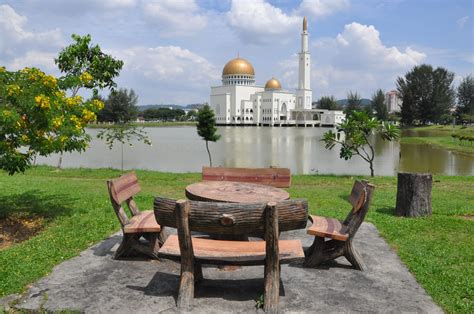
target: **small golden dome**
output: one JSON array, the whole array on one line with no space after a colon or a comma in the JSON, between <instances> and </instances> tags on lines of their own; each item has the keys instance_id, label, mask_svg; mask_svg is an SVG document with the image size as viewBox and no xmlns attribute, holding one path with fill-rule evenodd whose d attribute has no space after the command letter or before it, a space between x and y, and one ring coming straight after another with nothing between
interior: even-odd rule
<instances>
[{"instance_id":1,"label":"small golden dome","mask_svg":"<svg viewBox=\"0 0 474 314\"><path fill-rule=\"evenodd\" d=\"M281 90L282 88L280 82L276 79L272 77L272 79L268 80L265 85L265 89L276 90Z\"/></svg>"},{"instance_id":2,"label":"small golden dome","mask_svg":"<svg viewBox=\"0 0 474 314\"><path fill-rule=\"evenodd\" d=\"M224 66L223 70L222 75L231 75L236 74L251 75L255 75L255 72L253 66L246 60L238 57L230 61Z\"/></svg>"}]
</instances>

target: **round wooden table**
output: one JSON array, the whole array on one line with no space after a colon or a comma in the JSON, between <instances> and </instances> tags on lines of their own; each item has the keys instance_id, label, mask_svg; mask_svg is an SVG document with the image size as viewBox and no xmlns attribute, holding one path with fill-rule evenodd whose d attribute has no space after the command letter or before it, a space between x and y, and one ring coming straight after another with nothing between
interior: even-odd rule
<instances>
[{"instance_id":1,"label":"round wooden table","mask_svg":"<svg viewBox=\"0 0 474 314\"><path fill-rule=\"evenodd\" d=\"M273 201L276 202L289 199L289 193L282 189L264 185L249 183L226 181L202 181L186 186L186 195L190 200L205 201L211 201L235 203L265 203Z\"/></svg>"}]
</instances>

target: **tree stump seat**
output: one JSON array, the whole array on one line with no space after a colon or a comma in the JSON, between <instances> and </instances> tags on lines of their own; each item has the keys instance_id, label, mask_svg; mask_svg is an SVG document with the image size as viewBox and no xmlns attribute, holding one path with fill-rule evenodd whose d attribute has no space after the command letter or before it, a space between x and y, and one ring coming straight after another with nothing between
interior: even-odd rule
<instances>
[{"instance_id":1,"label":"tree stump seat","mask_svg":"<svg viewBox=\"0 0 474 314\"><path fill-rule=\"evenodd\" d=\"M265 265L266 252L265 241L240 241L218 240L207 238L193 237L192 242L194 253L195 261L204 264L231 265L249 266L252 265ZM301 242L298 238L297 240L278 240L280 264L286 264L299 259L304 260L304 253ZM162 246L159 251L159 256L161 256L176 260L180 260L181 255L180 253L179 240L177 235L170 235Z\"/></svg>"}]
</instances>

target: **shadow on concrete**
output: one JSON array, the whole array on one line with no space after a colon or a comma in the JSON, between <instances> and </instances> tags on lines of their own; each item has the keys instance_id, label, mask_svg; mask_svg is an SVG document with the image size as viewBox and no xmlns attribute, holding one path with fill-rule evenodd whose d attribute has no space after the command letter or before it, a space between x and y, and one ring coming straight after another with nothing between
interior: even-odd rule
<instances>
[{"instance_id":1,"label":"shadow on concrete","mask_svg":"<svg viewBox=\"0 0 474 314\"><path fill-rule=\"evenodd\" d=\"M346 263L341 263L337 261L345 261L345 258L339 258L336 260L332 260L325 263L321 265L316 267L308 268L303 266L303 262L299 262L289 263L288 266L294 268L299 268L303 270L313 269L328 270L332 268L351 269L352 269L352 267L346 260ZM303 249L305 250L309 247L305 247Z\"/></svg>"},{"instance_id":2,"label":"shadow on concrete","mask_svg":"<svg viewBox=\"0 0 474 314\"><path fill-rule=\"evenodd\" d=\"M195 285L195 299L204 298L213 298L222 299L230 301L244 301L255 300L263 294L264 284L263 273L262 278L244 279L215 279L205 278ZM176 303L179 289L180 276L179 275L162 272L157 272L146 287L127 285L126 287L133 290L142 291L148 296L161 297L172 296ZM285 296L285 289L282 281L280 279L280 296Z\"/></svg>"},{"instance_id":3,"label":"shadow on concrete","mask_svg":"<svg viewBox=\"0 0 474 314\"><path fill-rule=\"evenodd\" d=\"M115 245L119 245L121 242L123 237L122 236L117 234L112 236L101 242L97 245L91 248L95 256L112 256L114 255L114 251L112 251L112 249Z\"/></svg>"}]
</instances>

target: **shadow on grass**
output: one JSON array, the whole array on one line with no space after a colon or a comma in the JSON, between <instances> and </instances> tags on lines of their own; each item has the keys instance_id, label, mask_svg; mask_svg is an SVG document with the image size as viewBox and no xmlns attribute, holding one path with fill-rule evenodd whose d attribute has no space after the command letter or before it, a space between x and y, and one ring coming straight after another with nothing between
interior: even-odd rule
<instances>
[{"instance_id":1,"label":"shadow on grass","mask_svg":"<svg viewBox=\"0 0 474 314\"><path fill-rule=\"evenodd\" d=\"M377 208L376 211L378 213L391 216L398 217L395 213L395 207L384 207L380 208Z\"/></svg>"},{"instance_id":2,"label":"shadow on grass","mask_svg":"<svg viewBox=\"0 0 474 314\"><path fill-rule=\"evenodd\" d=\"M18 194L4 196L0 196L0 219L7 218L12 215L22 215L35 217L42 217L48 220L54 219L59 216L68 216L72 214L73 210L72 205L76 199L69 196L68 195L58 194L53 195L44 193L43 191L35 189L36 190L31 190Z\"/></svg>"}]
</instances>

